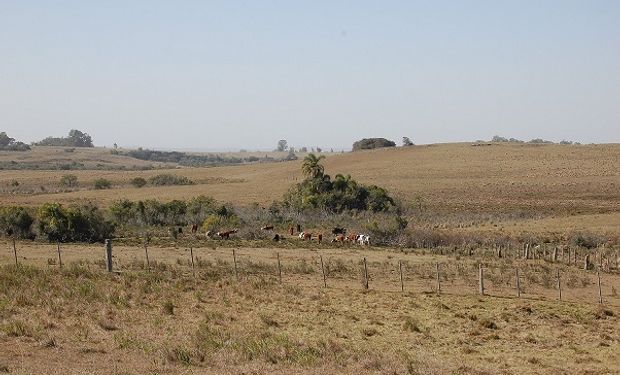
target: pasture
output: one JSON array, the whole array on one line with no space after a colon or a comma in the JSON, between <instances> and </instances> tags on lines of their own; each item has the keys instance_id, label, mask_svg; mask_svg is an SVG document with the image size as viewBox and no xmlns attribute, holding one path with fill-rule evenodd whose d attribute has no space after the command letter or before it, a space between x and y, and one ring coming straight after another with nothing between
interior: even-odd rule
<instances>
[{"instance_id":1,"label":"pasture","mask_svg":"<svg viewBox=\"0 0 620 375\"><path fill-rule=\"evenodd\" d=\"M618 233L620 210L620 144L580 145L482 144L461 143L418 146L329 155L324 162L326 172L332 176L339 173L349 174L358 181L385 187L408 206L417 210L412 219L417 225L459 231L480 231L502 233L518 233L526 231L563 233L578 230L592 230L598 233ZM242 206L256 204L265 206L280 198L291 185L302 180L299 161L204 168L181 168L140 171L18 171L0 170L0 178L4 183L0 191L0 205L36 205L52 201L66 204L89 201L105 207L121 197L133 200L153 198L161 200L186 199L201 194ZM138 176L148 178L161 173L170 173L190 178L196 184L183 186L147 186L140 188L131 187L130 180ZM70 189L60 187L59 180L63 174L75 174L80 186ZM95 149L87 152L98 152L122 165L130 165L127 157L109 154L109 149ZM93 181L104 177L112 182L112 190L93 190ZM10 186L12 181L20 183L18 188Z\"/></svg>"},{"instance_id":2,"label":"pasture","mask_svg":"<svg viewBox=\"0 0 620 375\"><path fill-rule=\"evenodd\" d=\"M153 237L146 248L136 232L121 229L113 243L113 272L107 272L103 244L60 243L60 258L57 244L42 241L17 241L14 254L12 242L4 237L0 245L0 373L35 374L257 374L268 373L295 374L493 374L620 373L620 281L617 239L620 234L620 145L458 144L419 146L329 155L324 164L327 175L348 174L362 183L384 186L405 206L409 229L455 233L462 244L427 249L332 244L325 234L323 245L287 236L277 244L270 240L274 233L259 230L262 225L275 224L275 233L285 233L288 223L267 223L258 215L228 241L186 235L170 237L168 227L150 228ZM0 170L0 205L38 206L51 201L65 204L91 202L104 207L121 198L171 200L207 195L246 211L243 217L253 217L302 179L299 161L191 169L161 162L150 169L152 163L110 154L109 149L65 150L36 147L31 154L1 153L0 162L19 157L29 159L15 162L84 163L86 170ZM163 173L187 177L194 185L133 187L130 180L138 176L147 178ZM606 237L606 247L588 249L569 242L567 234L580 232ZM311 232L326 234L341 217L322 218L306 225ZM542 238L529 260L523 259L521 242L530 236ZM465 240L473 233L490 233L497 241L473 245ZM75 187L60 186L60 177L73 173L80 183ZM111 181L112 189L95 190L92 183L101 177ZM552 260L551 249L560 244L569 250ZM496 245L509 244L498 258ZM589 270L582 269L589 254Z\"/></svg>"},{"instance_id":3,"label":"pasture","mask_svg":"<svg viewBox=\"0 0 620 375\"><path fill-rule=\"evenodd\" d=\"M115 274L104 272L104 248L99 245L60 245L64 264L60 269L55 244L17 243L19 267L12 266L13 254L5 250L0 257L2 308L0 364L14 373L49 373L56 372L117 374L150 373L336 373L435 374L608 373L618 372L620 299L616 292L620 285L620 276L614 270L602 274L604 304L599 304L596 273L564 262L551 263L543 260L496 259L481 251L469 257L410 250L320 246L298 247L298 242L280 247L247 247L247 243L228 241L194 242L192 264L188 244L149 247L150 271L146 267L144 247L129 244L113 246ZM485 296L478 294L478 262L485 266ZM521 297L515 294L514 269L521 270ZM560 302L554 277L557 270L561 271L563 294ZM363 258L367 260L369 288L364 288ZM441 290L437 290L436 264L440 266ZM403 268L403 284L400 279L398 262Z\"/></svg>"}]
</instances>

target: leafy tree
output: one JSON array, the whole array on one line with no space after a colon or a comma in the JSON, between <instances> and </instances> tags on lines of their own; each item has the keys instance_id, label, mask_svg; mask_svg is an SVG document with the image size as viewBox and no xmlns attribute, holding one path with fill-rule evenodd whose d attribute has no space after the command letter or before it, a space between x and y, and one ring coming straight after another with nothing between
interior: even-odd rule
<instances>
[{"instance_id":1,"label":"leafy tree","mask_svg":"<svg viewBox=\"0 0 620 375\"><path fill-rule=\"evenodd\" d=\"M37 216L39 233L47 237L50 242L58 241L62 242L68 239L68 219L66 213L60 204L56 203L46 203L38 209Z\"/></svg>"},{"instance_id":2,"label":"leafy tree","mask_svg":"<svg viewBox=\"0 0 620 375\"><path fill-rule=\"evenodd\" d=\"M45 146L51 146L74 147L94 147L91 136L76 129L72 129L69 133L68 137L48 137L37 143L34 145Z\"/></svg>"},{"instance_id":3,"label":"leafy tree","mask_svg":"<svg viewBox=\"0 0 620 375\"><path fill-rule=\"evenodd\" d=\"M284 140L279 140L277 144L277 148L276 150L280 152L286 151L288 149L288 145L286 140L282 139Z\"/></svg>"},{"instance_id":4,"label":"leafy tree","mask_svg":"<svg viewBox=\"0 0 620 375\"><path fill-rule=\"evenodd\" d=\"M325 159L325 156L322 155L317 157L315 154L311 153L304 158L302 165L302 173L306 176L312 178L317 178L323 175L324 171L324 167L320 163L321 160Z\"/></svg>"},{"instance_id":5,"label":"leafy tree","mask_svg":"<svg viewBox=\"0 0 620 375\"><path fill-rule=\"evenodd\" d=\"M405 146L413 146L414 144L410 139L409 137L403 137L402 140L402 145Z\"/></svg>"},{"instance_id":6,"label":"leafy tree","mask_svg":"<svg viewBox=\"0 0 620 375\"><path fill-rule=\"evenodd\" d=\"M30 150L29 146L22 142L16 142L14 138L9 137L5 132L0 132L0 150L11 151L25 151Z\"/></svg>"}]
</instances>

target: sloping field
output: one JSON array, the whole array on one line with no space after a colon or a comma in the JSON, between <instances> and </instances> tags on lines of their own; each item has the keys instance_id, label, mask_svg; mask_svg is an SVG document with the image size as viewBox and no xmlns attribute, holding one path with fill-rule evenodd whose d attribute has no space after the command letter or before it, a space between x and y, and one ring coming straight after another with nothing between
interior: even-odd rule
<instances>
[{"instance_id":1,"label":"sloping field","mask_svg":"<svg viewBox=\"0 0 620 375\"><path fill-rule=\"evenodd\" d=\"M620 210L620 144L570 146L565 145L497 144L480 145L461 143L409 147L330 155L324 162L326 173L332 176L338 173L349 174L361 182L385 187L408 204L415 205L421 204L425 211L444 214L467 213L525 213L550 217L564 217L578 215L607 214L614 223ZM289 187L302 179L300 161L206 168L179 168L166 170L130 171L0 171L0 178L3 182L0 204L35 205L51 201L66 203L92 201L105 206L122 197L134 200L152 198L163 200L186 199L199 194L210 195L217 199L240 205L256 203L266 205L280 198ZM195 181L196 185L134 188L128 182L136 176L149 177L161 173L170 173L186 176ZM60 176L69 173L76 175L80 182L80 189L63 192L58 183ZM92 190L93 179L108 178L115 187L111 190ZM19 192L12 192L9 182L15 180L20 183ZM102 154L109 151L100 149Z\"/></svg>"}]
</instances>

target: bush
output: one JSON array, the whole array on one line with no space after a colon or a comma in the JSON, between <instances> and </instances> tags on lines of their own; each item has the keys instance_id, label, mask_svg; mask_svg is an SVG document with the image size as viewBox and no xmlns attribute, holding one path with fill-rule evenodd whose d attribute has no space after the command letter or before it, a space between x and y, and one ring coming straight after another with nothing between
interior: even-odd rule
<instances>
[{"instance_id":1,"label":"bush","mask_svg":"<svg viewBox=\"0 0 620 375\"><path fill-rule=\"evenodd\" d=\"M40 207L37 213L38 225L39 233L44 236L50 241L69 242L99 242L111 237L114 231L114 225L103 218L103 213L97 207L91 204L71 206L65 209L60 204L54 203L47 203Z\"/></svg>"},{"instance_id":2,"label":"bush","mask_svg":"<svg viewBox=\"0 0 620 375\"><path fill-rule=\"evenodd\" d=\"M0 209L0 229L8 236L14 236L18 238L34 238L31 229L34 219L29 211L22 207L6 207Z\"/></svg>"},{"instance_id":3,"label":"bush","mask_svg":"<svg viewBox=\"0 0 620 375\"><path fill-rule=\"evenodd\" d=\"M395 147L396 143L392 141L388 140L384 138L367 138L357 141L353 145L353 151L369 149L381 148L390 147Z\"/></svg>"},{"instance_id":4,"label":"bush","mask_svg":"<svg viewBox=\"0 0 620 375\"><path fill-rule=\"evenodd\" d=\"M181 185L190 185L195 184L191 180L184 176L178 176L171 174L160 174L150 178L149 181L152 185L158 186Z\"/></svg>"},{"instance_id":5,"label":"bush","mask_svg":"<svg viewBox=\"0 0 620 375\"><path fill-rule=\"evenodd\" d=\"M5 132L0 132L0 150L7 151L26 151L30 150L30 146L29 146L22 142L17 141L13 138L9 137Z\"/></svg>"},{"instance_id":6,"label":"bush","mask_svg":"<svg viewBox=\"0 0 620 375\"><path fill-rule=\"evenodd\" d=\"M136 177L131 180L131 183L134 187L139 188L140 188L146 185L147 183L146 179L145 179L141 177Z\"/></svg>"},{"instance_id":7,"label":"bush","mask_svg":"<svg viewBox=\"0 0 620 375\"><path fill-rule=\"evenodd\" d=\"M99 178L94 181L94 188L97 190L106 189L110 189L112 186L110 181L104 178Z\"/></svg>"},{"instance_id":8,"label":"bush","mask_svg":"<svg viewBox=\"0 0 620 375\"><path fill-rule=\"evenodd\" d=\"M77 187L79 183L78 184L78 180L77 176L73 175L65 175L61 177L60 182L61 186L66 187Z\"/></svg>"},{"instance_id":9,"label":"bush","mask_svg":"<svg viewBox=\"0 0 620 375\"><path fill-rule=\"evenodd\" d=\"M51 146L74 147L94 147L92 139L89 135L78 130L72 129L69 133L68 137L62 137L58 138L54 137L48 137L39 142L33 144L40 146Z\"/></svg>"}]
</instances>

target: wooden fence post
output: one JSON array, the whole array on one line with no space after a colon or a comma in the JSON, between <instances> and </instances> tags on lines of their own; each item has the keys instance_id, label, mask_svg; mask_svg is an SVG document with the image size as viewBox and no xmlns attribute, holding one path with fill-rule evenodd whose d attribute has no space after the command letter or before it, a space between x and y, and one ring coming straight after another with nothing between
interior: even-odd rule
<instances>
[{"instance_id":1,"label":"wooden fence post","mask_svg":"<svg viewBox=\"0 0 620 375\"><path fill-rule=\"evenodd\" d=\"M584 268L582 269L587 270L588 270L588 269L590 262L590 254L586 254L584 258Z\"/></svg>"},{"instance_id":2,"label":"wooden fence post","mask_svg":"<svg viewBox=\"0 0 620 375\"><path fill-rule=\"evenodd\" d=\"M14 253L15 265L18 266L18 260L16 248L16 243L15 238L12 238L12 242Z\"/></svg>"},{"instance_id":3,"label":"wooden fence post","mask_svg":"<svg viewBox=\"0 0 620 375\"><path fill-rule=\"evenodd\" d=\"M322 273L324 283L324 287L327 288L326 277L325 268L324 270L324 265L323 260L321 255L320 257L320 261Z\"/></svg>"},{"instance_id":4,"label":"wooden fence post","mask_svg":"<svg viewBox=\"0 0 620 375\"><path fill-rule=\"evenodd\" d=\"M106 257L107 272L111 272L113 271L112 254L112 240L110 239L106 239L105 241Z\"/></svg>"},{"instance_id":5,"label":"wooden fence post","mask_svg":"<svg viewBox=\"0 0 620 375\"><path fill-rule=\"evenodd\" d=\"M194 247L190 246L190 250L191 264L193 276L195 277L195 268L193 252L193 248Z\"/></svg>"},{"instance_id":6,"label":"wooden fence post","mask_svg":"<svg viewBox=\"0 0 620 375\"><path fill-rule=\"evenodd\" d=\"M480 295L484 295L484 279L483 268L481 263L479 263L479 293Z\"/></svg>"},{"instance_id":7,"label":"wooden fence post","mask_svg":"<svg viewBox=\"0 0 620 375\"><path fill-rule=\"evenodd\" d=\"M598 287L599 303L603 305L602 289L600 271L600 269L597 269Z\"/></svg>"},{"instance_id":8,"label":"wooden fence post","mask_svg":"<svg viewBox=\"0 0 620 375\"><path fill-rule=\"evenodd\" d=\"M562 293L561 284L560 271L561 270L557 269L557 283L559 296L559 300L562 301Z\"/></svg>"},{"instance_id":9,"label":"wooden fence post","mask_svg":"<svg viewBox=\"0 0 620 375\"><path fill-rule=\"evenodd\" d=\"M278 274L279 282L282 283L282 276L281 265L279 251L277 254L277 260Z\"/></svg>"},{"instance_id":10,"label":"wooden fence post","mask_svg":"<svg viewBox=\"0 0 620 375\"><path fill-rule=\"evenodd\" d=\"M57 241L57 250L59 262L59 266L61 269L63 265L61 255L60 243L61 242Z\"/></svg>"},{"instance_id":11,"label":"wooden fence post","mask_svg":"<svg viewBox=\"0 0 620 375\"><path fill-rule=\"evenodd\" d=\"M401 260L398 261L399 267L400 278L401 288L401 292L405 293L404 292L404 284L403 279L402 264Z\"/></svg>"},{"instance_id":12,"label":"wooden fence post","mask_svg":"<svg viewBox=\"0 0 620 375\"><path fill-rule=\"evenodd\" d=\"M516 276L516 286L517 296L519 299L521 295L520 280L519 275L519 271L517 267L515 270Z\"/></svg>"},{"instance_id":13,"label":"wooden fence post","mask_svg":"<svg viewBox=\"0 0 620 375\"><path fill-rule=\"evenodd\" d=\"M236 279L238 279L238 272L237 267L236 254L235 250L233 247L232 253L233 257L234 269L234 274Z\"/></svg>"},{"instance_id":14,"label":"wooden fence post","mask_svg":"<svg viewBox=\"0 0 620 375\"><path fill-rule=\"evenodd\" d=\"M437 289L437 293L440 294L441 292L440 272L439 268L439 264L437 261L436 266L436 277Z\"/></svg>"},{"instance_id":15,"label":"wooden fence post","mask_svg":"<svg viewBox=\"0 0 620 375\"><path fill-rule=\"evenodd\" d=\"M369 288L369 282L368 277L367 262L366 257L363 258L364 266L364 287L367 291Z\"/></svg>"},{"instance_id":16,"label":"wooden fence post","mask_svg":"<svg viewBox=\"0 0 620 375\"><path fill-rule=\"evenodd\" d=\"M148 250L148 243L147 245L148 240L145 238L144 242L144 246L146 258L147 270L150 271L150 264Z\"/></svg>"}]
</instances>

